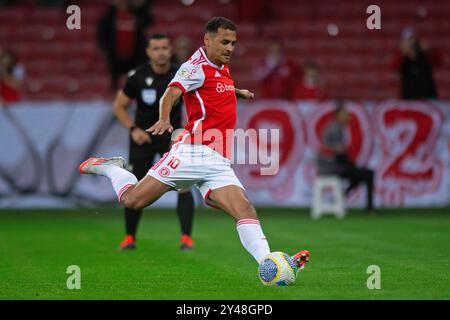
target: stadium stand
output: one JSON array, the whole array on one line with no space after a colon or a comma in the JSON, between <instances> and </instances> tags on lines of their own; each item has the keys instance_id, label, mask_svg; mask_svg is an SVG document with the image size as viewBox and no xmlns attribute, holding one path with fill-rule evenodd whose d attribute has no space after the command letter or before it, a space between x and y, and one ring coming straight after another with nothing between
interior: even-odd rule
<instances>
[{"instance_id":1,"label":"stadium stand","mask_svg":"<svg viewBox=\"0 0 450 320\"><path fill-rule=\"evenodd\" d=\"M440 0L430 2L414 1L406 6L402 0L378 1L378 5L382 8L382 30L367 30L366 25L368 1L320 1L320 7L316 2L287 0L269 2L271 15L258 24L240 23L236 1L216 1L198 0L188 7L177 0L154 0L152 4L153 24L146 33L163 32L172 37L183 35L191 37L194 43L201 43L204 23L214 15L227 16L238 24L239 46L231 69L236 80L237 86L256 90L251 68L252 62L261 57L268 40L275 36L282 38L291 57L301 65L306 59L313 58L322 68L329 96L344 96L357 100L379 100L399 97L399 82L397 73L389 68L389 62L399 45L401 31L405 26L413 25L421 37L432 47L448 53L450 49L450 1ZM0 43L13 49L26 68L25 98L33 100L61 99L68 100L110 99L113 93L109 92L107 66L96 44L96 23L110 2L105 0L91 1L81 0L76 2L81 8L81 30L70 31L64 28L67 16L64 8L42 8L29 4L0 8ZM450 99L450 74L449 61L444 61L444 66L433 71L441 99ZM330 23L338 26L338 33L333 37L326 31Z\"/></svg>"}]
</instances>

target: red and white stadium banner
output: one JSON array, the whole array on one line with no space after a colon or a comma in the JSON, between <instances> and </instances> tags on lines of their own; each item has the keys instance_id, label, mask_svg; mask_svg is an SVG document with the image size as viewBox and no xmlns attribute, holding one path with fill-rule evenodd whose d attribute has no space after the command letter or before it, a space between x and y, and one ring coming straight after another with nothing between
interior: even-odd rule
<instances>
[{"instance_id":1,"label":"red and white stadium banner","mask_svg":"<svg viewBox=\"0 0 450 320\"><path fill-rule=\"evenodd\" d=\"M108 180L102 177L83 176L78 173L78 164L90 155L105 156L121 155L127 157L128 149L128 132L115 120L107 103L24 103L0 109L0 143L3 151L0 155L0 207L74 207L116 203L116 197ZM347 102L347 108L353 116L347 132L350 156L357 164L375 169L375 205L385 207L420 207L424 206L443 207L450 205L450 102L439 102L399 101L393 100L376 103ZM255 206L278 206L309 207L316 169L315 157L321 145L319 137L326 124L330 121L334 107L332 102L313 103L270 100L238 105L238 128L279 129L279 169L276 175L266 176L259 174L262 166L235 164L234 168ZM363 187L356 190L347 200L349 206L360 207L366 201ZM176 193L171 192L158 201L154 206L175 207ZM259 138L258 144L270 143L270 139Z\"/></svg>"},{"instance_id":2,"label":"red and white stadium banner","mask_svg":"<svg viewBox=\"0 0 450 320\"><path fill-rule=\"evenodd\" d=\"M350 156L358 165L372 168L375 172L375 202L377 206L392 207L450 206L450 104L445 102L416 102L391 100L378 103L363 103L349 102L345 105L353 117L346 134ZM280 169L277 177L263 176L251 172L243 165L236 165L236 171L252 200L257 205L310 206L312 185L316 174L316 155L321 146L320 138L322 130L331 119L335 105L331 102L315 103L288 103L284 101L262 101L240 108L238 127L248 128L260 124L267 127L280 129ZM357 190L347 199L348 205L360 207L364 205L365 194L363 187Z\"/></svg>"}]
</instances>

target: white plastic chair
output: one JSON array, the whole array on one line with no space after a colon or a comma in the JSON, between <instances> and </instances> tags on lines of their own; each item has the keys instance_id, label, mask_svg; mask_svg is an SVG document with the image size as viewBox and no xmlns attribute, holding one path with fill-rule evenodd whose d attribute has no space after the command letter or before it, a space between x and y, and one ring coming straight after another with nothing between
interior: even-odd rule
<instances>
[{"instance_id":1,"label":"white plastic chair","mask_svg":"<svg viewBox=\"0 0 450 320\"><path fill-rule=\"evenodd\" d=\"M313 191L313 201L311 211L311 217L314 219L319 219L322 215L327 214L334 214L338 218L344 218L346 214L346 210L344 200L344 194L341 179L337 176L317 176L314 182ZM329 194L332 201L323 201L326 200L330 200L324 197L324 192L326 188L329 188L331 192Z\"/></svg>"}]
</instances>

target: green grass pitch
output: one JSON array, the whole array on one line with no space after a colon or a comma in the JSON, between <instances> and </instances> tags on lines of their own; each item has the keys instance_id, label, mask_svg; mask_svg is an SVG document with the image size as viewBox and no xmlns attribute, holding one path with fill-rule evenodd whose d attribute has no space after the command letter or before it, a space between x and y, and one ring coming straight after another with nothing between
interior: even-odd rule
<instances>
[{"instance_id":1,"label":"green grass pitch","mask_svg":"<svg viewBox=\"0 0 450 320\"><path fill-rule=\"evenodd\" d=\"M263 228L273 251L282 251L293 254L302 249L311 250L311 260L293 287L265 287L258 280L256 262L241 246L233 221L221 211L197 209L194 223L195 251L182 253L178 248L179 228L174 210L147 209L141 222L138 237L138 250L128 252L118 252L118 245L123 235L123 212L117 208L69 210L0 210L0 299L247 299L255 300L272 299L450 299L450 209L382 210L379 216L367 216L353 209L345 220L337 220L333 216L312 222L306 209L259 209ZM78 265L81 269L81 290L69 290L66 286L68 265ZM381 290L368 290L367 285L367 267L375 264L381 269Z\"/></svg>"}]
</instances>

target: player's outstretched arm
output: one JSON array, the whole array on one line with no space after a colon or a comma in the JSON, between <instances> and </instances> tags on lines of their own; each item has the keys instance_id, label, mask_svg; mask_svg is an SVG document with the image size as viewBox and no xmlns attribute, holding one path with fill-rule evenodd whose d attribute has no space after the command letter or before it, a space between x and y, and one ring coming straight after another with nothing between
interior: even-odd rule
<instances>
[{"instance_id":1,"label":"player's outstretched arm","mask_svg":"<svg viewBox=\"0 0 450 320\"><path fill-rule=\"evenodd\" d=\"M166 90L160 100L159 115L159 119L153 126L145 131L155 135L162 135L166 131L172 134L173 128L170 122L170 114L173 106L176 101L181 97L183 93L181 89L175 86L169 86Z\"/></svg>"},{"instance_id":2,"label":"player's outstretched arm","mask_svg":"<svg viewBox=\"0 0 450 320\"><path fill-rule=\"evenodd\" d=\"M235 88L236 97L238 98L249 99L254 99L254 94L248 90L246 89L239 89Z\"/></svg>"}]
</instances>

